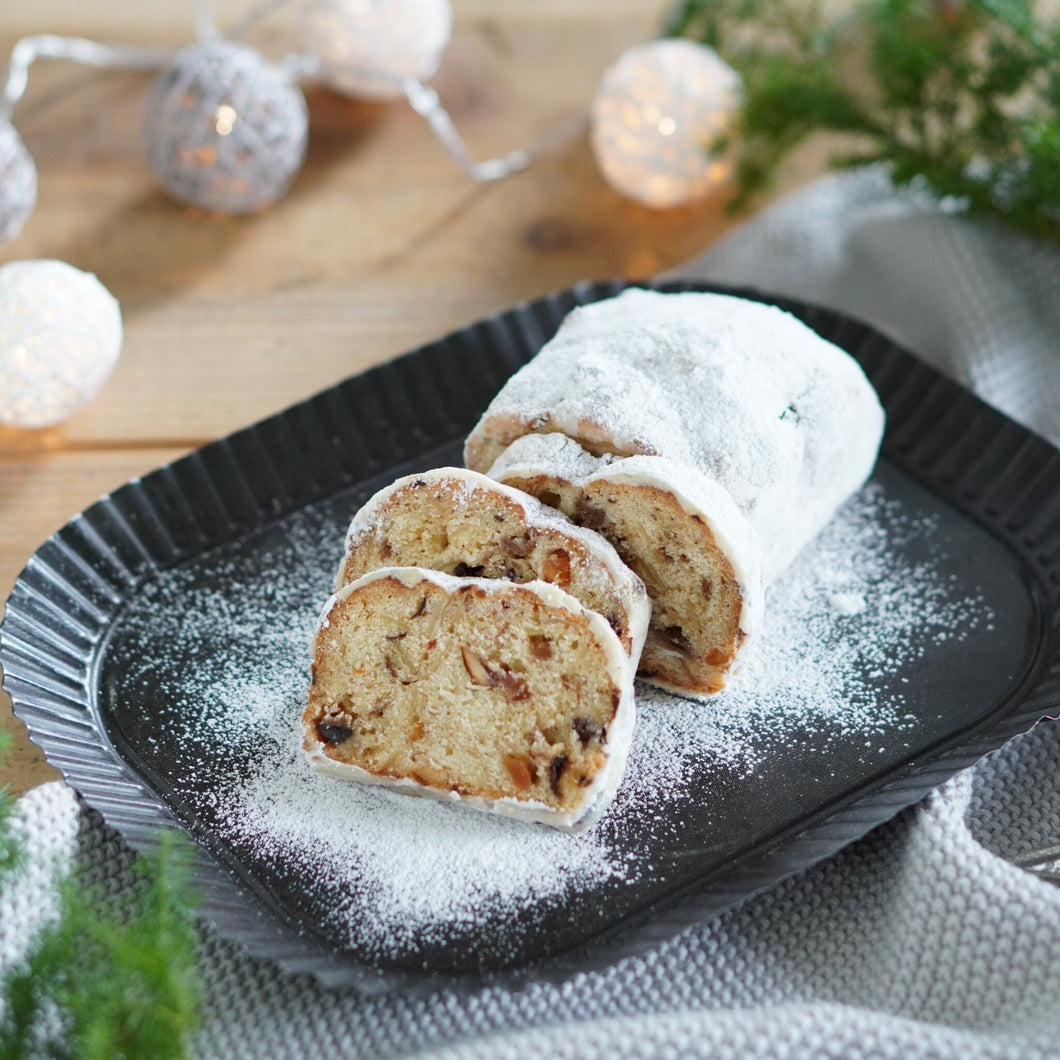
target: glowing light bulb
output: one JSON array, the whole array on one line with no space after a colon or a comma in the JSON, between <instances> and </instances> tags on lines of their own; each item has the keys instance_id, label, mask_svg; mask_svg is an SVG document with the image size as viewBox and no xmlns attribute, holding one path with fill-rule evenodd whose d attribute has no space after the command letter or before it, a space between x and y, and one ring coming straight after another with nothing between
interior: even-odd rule
<instances>
[{"instance_id":1,"label":"glowing light bulb","mask_svg":"<svg viewBox=\"0 0 1060 1060\"><path fill-rule=\"evenodd\" d=\"M710 48L683 40L659 40L632 48L605 72L591 110L591 142L597 162L607 182L622 194L653 208L675 207L702 197L727 180L731 173L729 160L712 156L711 146L730 129L740 103L741 83L739 75Z\"/></svg>"},{"instance_id":2,"label":"glowing light bulb","mask_svg":"<svg viewBox=\"0 0 1060 1060\"><path fill-rule=\"evenodd\" d=\"M284 194L303 164L308 136L308 114L303 93L284 72L248 46L223 40L213 40L179 50L169 68L156 79L147 102L143 132L148 163L169 193L179 200L233 214L251 213L269 207Z\"/></svg>"},{"instance_id":3,"label":"glowing light bulb","mask_svg":"<svg viewBox=\"0 0 1060 1060\"><path fill-rule=\"evenodd\" d=\"M299 30L303 47L320 60L324 78L332 88L350 96L383 100L403 97L402 80L426 81L437 71L451 34L452 14L449 0L311 0L303 7Z\"/></svg>"},{"instance_id":4,"label":"glowing light bulb","mask_svg":"<svg viewBox=\"0 0 1060 1060\"><path fill-rule=\"evenodd\" d=\"M121 313L117 301L94 276L55 260L14 261L0 268L0 422L14 426L36 428L50 426L66 418L96 395L118 361L123 333Z\"/></svg>"}]
</instances>

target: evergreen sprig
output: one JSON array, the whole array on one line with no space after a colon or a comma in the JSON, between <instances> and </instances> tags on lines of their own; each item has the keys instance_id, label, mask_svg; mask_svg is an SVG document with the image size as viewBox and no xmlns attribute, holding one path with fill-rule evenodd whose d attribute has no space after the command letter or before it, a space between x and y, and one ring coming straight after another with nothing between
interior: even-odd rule
<instances>
[{"instance_id":1,"label":"evergreen sprig","mask_svg":"<svg viewBox=\"0 0 1060 1060\"><path fill-rule=\"evenodd\" d=\"M21 865L22 853L21 846L10 832L9 823L14 807L14 802L6 785L0 785L0 891L11 874ZM5 760L10 743L10 734L0 730L0 767Z\"/></svg>"},{"instance_id":2,"label":"evergreen sprig","mask_svg":"<svg viewBox=\"0 0 1060 1060\"><path fill-rule=\"evenodd\" d=\"M1049 239L1060 239L1060 22L1038 18L1033 0L853 0L839 6L815 0L683 0L672 12L665 28L668 35L688 37L714 47L744 78L744 100L737 131L731 134L740 189L735 205L740 206L767 187L784 157L810 134L820 130L852 135L852 150L834 162L838 167L885 161L895 184L924 186L955 209L997 217L1021 231Z\"/></svg>"},{"instance_id":3,"label":"evergreen sprig","mask_svg":"<svg viewBox=\"0 0 1060 1060\"><path fill-rule=\"evenodd\" d=\"M195 896L190 886L190 847L169 833L162 834L156 853L136 859L137 886L118 903L97 886L85 886L72 877L59 883L60 916L40 931L24 961L0 979L0 1056L8 1060L116 1060L148 1057L169 1060L185 1056L199 1017L201 997L194 916ZM8 826L14 800L0 790L0 892L23 856Z\"/></svg>"}]
</instances>

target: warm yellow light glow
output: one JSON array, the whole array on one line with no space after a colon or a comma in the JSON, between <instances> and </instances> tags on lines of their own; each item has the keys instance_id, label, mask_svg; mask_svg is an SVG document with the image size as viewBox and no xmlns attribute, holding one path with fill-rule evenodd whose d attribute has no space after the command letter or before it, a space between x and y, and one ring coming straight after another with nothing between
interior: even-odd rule
<instances>
[{"instance_id":1,"label":"warm yellow light glow","mask_svg":"<svg viewBox=\"0 0 1060 1060\"><path fill-rule=\"evenodd\" d=\"M215 115L215 127L218 134L225 137L231 133L238 117L236 110L231 106L227 104L218 105Z\"/></svg>"},{"instance_id":2,"label":"warm yellow light glow","mask_svg":"<svg viewBox=\"0 0 1060 1060\"><path fill-rule=\"evenodd\" d=\"M658 208L673 207L703 197L731 176L731 163L712 157L710 146L731 126L740 102L740 78L712 49L683 40L659 40L630 49L604 75L592 109L592 147L604 177L613 188L646 205Z\"/></svg>"}]
</instances>

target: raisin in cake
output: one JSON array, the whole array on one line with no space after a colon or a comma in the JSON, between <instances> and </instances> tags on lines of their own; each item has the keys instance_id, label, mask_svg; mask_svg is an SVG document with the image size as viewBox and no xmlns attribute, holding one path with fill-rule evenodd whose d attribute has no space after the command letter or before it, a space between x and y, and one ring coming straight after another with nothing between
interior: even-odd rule
<instances>
[{"instance_id":1,"label":"raisin in cake","mask_svg":"<svg viewBox=\"0 0 1060 1060\"><path fill-rule=\"evenodd\" d=\"M630 656L639 656L647 628L650 605L643 585L601 536L574 524L563 515L526 494L478 473L458 468L443 468L403 478L375 494L355 515L347 533L345 552L336 581L336 589L372 570L385 566L418 566L462 576L501 578L520 583L541 579L567 591L588 608L605 616Z\"/></svg>"},{"instance_id":2,"label":"raisin in cake","mask_svg":"<svg viewBox=\"0 0 1060 1060\"><path fill-rule=\"evenodd\" d=\"M621 778L634 724L632 665L611 625L555 585L457 577L423 569L390 567L373 571L344 586L329 601L322 614L313 646L312 685L303 718L304 751L312 769L346 779L390 786L399 791L435 797L568 829L595 820L610 800Z\"/></svg>"},{"instance_id":3,"label":"raisin in cake","mask_svg":"<svg viewBox=\"0 0 1060 1060\"><path fill-rule=\"evenodd\" d=\"M699 293L668 294L634 289L614 298L573 310L552 340L503 387L467 440L464 459L470 468L487 472L516 440L528 435L559 435L573 440L589 458L657 457L694 472L726 493L754 532L753 545L738 544L740 567L759 570L766 586L872 472L882 433L884 415L873 389L854 359L788 314L768 305L729 296ZM540 469L544 452L515 454ZM558 492L544 485L538 497ZM706 686L688 685L688 691L708 691ZM624 558L639 569L627 547ZM572 519L583 521L570 503Z\"/></svg>"},{"instance_id":4,"label":"raisin in cake","mask_svg":"<svg viewBox=\"0 0 1060 1060\"><path fill-rule=\"evenodd\" d=\"M761 626L763 583L756 533L723 488L694 469L658 456L594 457L569 438L556 435L524 435L503 452L489 473L497 479L536 496L613 542L620 556L642 579L652 600L650 623L637 674L663 687L684 692L709 693L722 689L725 675L742 648Z\"/></svg>"}]
</instances>

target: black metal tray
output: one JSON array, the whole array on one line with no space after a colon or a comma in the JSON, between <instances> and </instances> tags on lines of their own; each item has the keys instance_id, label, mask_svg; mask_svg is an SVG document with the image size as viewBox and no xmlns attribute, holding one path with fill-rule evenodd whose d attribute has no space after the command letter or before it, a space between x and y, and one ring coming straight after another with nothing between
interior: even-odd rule
<instances>
[{"instance_id":1,"label":"black metal tray","mask_svg":"<svg viewBox=\"0 0 1060 1060\"><path fill-rule=\"evenodd\" d=\"M874 692L900 700L902 724L821 734L820 726L794 729L743 772L716 761L692 762L678 795L654 807L628 799L598 827L640 867L633 877L605 879L548 901L526 903L474 921L411 934L404 947L385 952L335 930L328 913L334 894L305 867L239 844L220 823L224 780L253 766L253 741L218 738L189 746L189 715L207 726L219 686L209 677L237 660L249 684L272 681L275 650L245 612L252 594L255 617L273 607L278 627L315 614L327 594L347 520L361 501L398 474L459 461L462 440L505 378L532 356L573 306L617 293L620 284L586 284L477 323L213 444L116 491L71 521L34 554L10 593L0 646L5 685L32 737L72 786L138 849L152 848L160 827L181 827L195 839L203 912L222 934L291 969L368 991L475 987L485 980L513 985L539 978L557 980L637 952L837 851L1013 735L1055 712L1060 701L1060 453L864 325L828 311L744 290L732 292L779 304L852 353L865 367L888 411L888 430L873 486L910 526L930 522L930 535L911 534L896 545L908 564L933 563L938 582L971 593L980 614L960 636L902 645ZM231 611L231 635L188 633L204 594ZM697 284L667 284L666 290L705 289Z\"/></svg>"}]
</instances>

